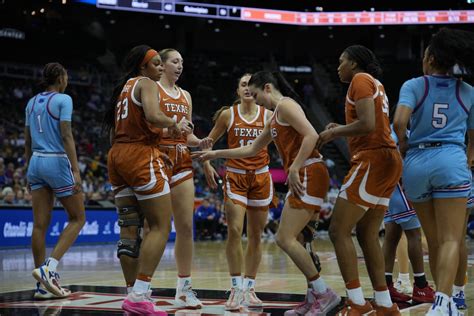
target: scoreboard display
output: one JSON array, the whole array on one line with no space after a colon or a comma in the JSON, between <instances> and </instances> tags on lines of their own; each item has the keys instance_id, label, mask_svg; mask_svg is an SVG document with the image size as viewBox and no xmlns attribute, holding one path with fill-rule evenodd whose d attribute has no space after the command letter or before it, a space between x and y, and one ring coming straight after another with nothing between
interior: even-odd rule
<instances>
[{"instance_id":1,"label":"scoreboard display","mask_svg":"<svg viewBox=\"0 0 474 316\"><path fill-rule=\"evenodd\" d=\"M111 9L163 14L189 16L216 19L226 19L251 22L255 22L312 26L362 25L393 25L416 24L439 24L474 23L474 10L399 11L369 11L347 12L304 12L239 6L235 5L209 3L198 1L162 0L97 0L97 7L104 9Z\"/></svg>"}]
</instances>

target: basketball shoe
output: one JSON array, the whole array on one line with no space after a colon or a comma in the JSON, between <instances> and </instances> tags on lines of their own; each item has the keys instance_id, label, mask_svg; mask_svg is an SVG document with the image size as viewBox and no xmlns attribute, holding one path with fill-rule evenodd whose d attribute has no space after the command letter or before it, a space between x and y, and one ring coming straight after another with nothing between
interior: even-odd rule
<instances>
[{"instance_id":1,"label":"basketball shoe","mask_svg":"<svg viewBox=\"0 0 474 316\"><path fill-rule=\"evenodd\" d=\"M324 316L328 314L331 310L338 306L341 301L341 297L332 290L333 289L328 288L326 293L316 293L315 291L311 291L311 295L314 297L314 301L309 311L304 315L309 316Z\"/></svg>"},{"instance_id":2,"label":"basketball shoe","mask_svg":"<svg viewBox=\"0 0 474 316\"><path fill-rule=\"evenodd\" d=\"M360 316L364 315L371 316L375 316L376 312L368 301L366 301L364 305L360 305L354 304L351 300L347 299L345 307L339 312L335 315L340 316Z\"/></svg>"},{"instance_id":3,"label":"basketball shoe","mask_svg":"<svg viewBox=\"0 0 474 316\"><path fill-rule=\"evenodd\" d=\"M303 302L299 303L294 309L285 311L283 316L297 316L304 315L308 312L309 312L313 304L312 299L312 293L311 289L308 289L307 292L306 296Z\"/></svg>"},{"instance_id":4,"label":"basketball shoe","mask_svg":"<svg viewBox=\"0 0 474 316\"><path fill-rule=\"evenodd\" d=\"M228 311L232 311L239 310L242 303L244 299L244 293L242 289L240 288L231 288L229 297L225 305L225 310Z\"/></svg>"},{"instance_id":5,"label":"basketball shoe","mask_svg":"<svg viewBox=\"0 0 474 316\"><path fill-rule=\"evenodd\" d=\"M134 292L130 292L132 293L128 294L122 305L122 309L126 312L127 315L143 315L166 316L167 314L166 312L159 310L155 310L155 305L147 297L148 293L144 294L138 294Z\"/></svg>"},{"instance_id":6,"label":"basketball shoe","mask_svg":"<svg viewBox=\"0 0 474 316\"><path fill-rule=\"evenodd\" d=\"M65 289L60 286L59 281L60 278L58 273L54 271L50 271L46 265L43 265L38 268L34 269L32 273L33 277L39 282L50 292L58 297L63 298L68 296L72 293L70 291Z\"/></svg>"},{"instance_id":7,"label":"basketball shoe","mask_svg":"<svg viewBox=\"0 0 474 316\"><path fill-rule=\"evenodd\" d=\"M241 304L246 307L255 309L262 308L263 304L261 300L256 296L255 289L253 288L249 288L251 289L247 289L243 290L243 299Z\"/></svg>"},{"instance_id":8,"label":"basketball shoe","mask_svg":"<svg viewBox=\"0 0 474 316\"><path fill-rule=\"evenodd\" d=\"M202 308L202 302L197 298L196 293L196 292L192 290L191 286L187 286L177 291L175 297L175 301L178 306L183 307L189 309L198 309Z\"/></svg>"},{"instance_id":9,"label":"basketball shoe","mask_svg":"<svg viewBox=\"0 0 474 316\"><path fill-rule=\"evenodd\" d=\"M36 288L34 294L34 299L37 300L43 300L52 299L65 298L63 297L59 297L53 294L46 290L40 282L37 282L36 284ZM62 288L64 291L66 295L66 297L70 295L71 293L70 289Z\"/></svg>"}]
</instances>

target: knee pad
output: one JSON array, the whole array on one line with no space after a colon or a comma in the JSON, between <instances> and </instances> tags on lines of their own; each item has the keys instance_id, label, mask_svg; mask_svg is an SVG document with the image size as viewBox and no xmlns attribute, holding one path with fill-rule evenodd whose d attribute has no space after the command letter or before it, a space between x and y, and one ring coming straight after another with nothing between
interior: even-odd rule
<instances>
[{"instance_id":1,"label":"knee pad","mask_svg":"<svg viewBox=\"0 0 474 316\"><path fill-rule=\"evenodd\" d=\"M118 220L118 224L121 228L124 227L129 227L133 226L137 228L136 231L136 239L120 239L117 245L117 257L124 255L134 258L139 258L140 247L142 239L142 232L144 224L144 217L139 211L138 206L132 206L130 207L117 208Z\"/></svg>"}]
</instances>

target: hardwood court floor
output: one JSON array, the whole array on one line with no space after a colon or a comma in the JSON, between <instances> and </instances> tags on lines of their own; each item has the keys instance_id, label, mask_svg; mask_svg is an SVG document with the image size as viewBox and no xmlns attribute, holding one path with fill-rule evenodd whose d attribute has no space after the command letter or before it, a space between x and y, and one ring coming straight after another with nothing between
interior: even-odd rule
<instances>
[{"instance_id":1,"label":"hardwood court floor","mask_svg":"<svg viewBox=\"0 0 474 316\"><path fill-rule=\"evenodd\" d=\"M73 247L65 256L59 266L62 284L66 286L71 285L88 287L93 286L123 286L123 280L118 259L115 254L115 246L110 244ZM268 241L263 243L263 255L256 287L258 293L267 292L276 293L301 294L305 293L305 279L286 255L278 248L274 242ZM225 255L225 245L223 241L207 241L205 242L196 242L193 269L193 285L194 289L211 290L227 290L230 286ZM31 276L33 262L30 249L2 249L0 253L0 293L33 290L34 280ZM322 274L327 283L341 295L345 295L343 284L332 245L324 234L316 242L323 269ZM174 288L176 284L176 271L173 252L174 244L168 244L161 263L156 272L152 284L153 288ZM371 287L363 259L359 259L359 269L365 297L372 297ZM469 257L468 274L469 280L474 280L474 241L468 241ZM419 305L404 310L402 315L423 315L429 305ZM474 287L470 281L466 288L468 306L474 307ZM426 258L425 267L429 280L431 278ZM465 315L471 314L467 311Z\"/></svg>"}]
</instances>

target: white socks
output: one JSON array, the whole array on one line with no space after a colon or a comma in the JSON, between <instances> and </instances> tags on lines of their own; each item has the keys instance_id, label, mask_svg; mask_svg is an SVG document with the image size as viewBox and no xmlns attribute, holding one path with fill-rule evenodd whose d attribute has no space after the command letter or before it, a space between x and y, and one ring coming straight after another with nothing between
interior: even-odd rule
<instances>
[{"instance_id":1,"label":"white socks","mask_svg":"<svg viewBox=\"0 0 474 316\"><path fill-rule=\"evenodd\" d=\"M235 289L242 289L243 285L243 283L242 276L238 275L239 276L231 276L231 287Z\"/></svg>"},{"instance_id":2,"label":"white socks","mask_svg":"<svg viewBox=\"0 0 474 316\"><path fill-rule=\"evenodd\" d=\"M320 294L326 293L327 291L327 287L322 277L318 277L318 279L308 282L312 289L316 292Z\"/></svg>"},{"instance_id":3,"label":"white socks","mask_svg":"<svg viewBox=\"0 0 474 316\"><path fill-rule=\"evenodd\" d=\"M147 293L148 293L149 290L151 286L151 282L148 282L137 279L134 284L133 289L132 291L136 293L137 294L143 295Z\"/></svg>"},{"instance_id":4,"label":"white socks","mask_svg":"<svg viewBox=\"0 0 474 316\"><path fill-rule=\"evenodd\" d=\"M192 281L190 276L186 277L178 277L177 282L177 290L179 291L183 291L184 289L191 288Z\"/></svg>"},{"instance_id":5,"label":"white socks","mask_svg":"<svg viewBox=\"0 0 474 316\"><path fill-rule=\"evenodd\" d=\"M349 299L355 304L360 305L365 305L365 300L361 286L357 288L353 289L346 289L347 294Z\"/></svg>"},{"instance_id":6,"label":"white socks","mask_svg":"<svg viewBox=\"0 0 474 316\"><path fill-rule=\"evenodd\" d=\"M384 290L386 291L375 291L374 294L375 301L377 305L385 307L391 307L393 304L388 290Z\"/></svg>"},{"instance_id":7,"label":"white socks","mask_svg":"<svg viewBox=\"0 0 474 316\"><path fill-rule=\"evenodd\" d=\"M244 289L249 290L255 288L255 283L256 283L255 279L250 278L246 277L244 278L243 287Z\"/></svg>"},{"instance_id":8,"label":"white socks","mask_svg":"<svg viewBox=\"0 0 474 316\"><path fill-rule=\"evenodd\" d=\"M465 286L459 286L453 285L453 289L452 296L454 297L460 293L461 292L465 290Z\"/></svg>"}]
</instances>

